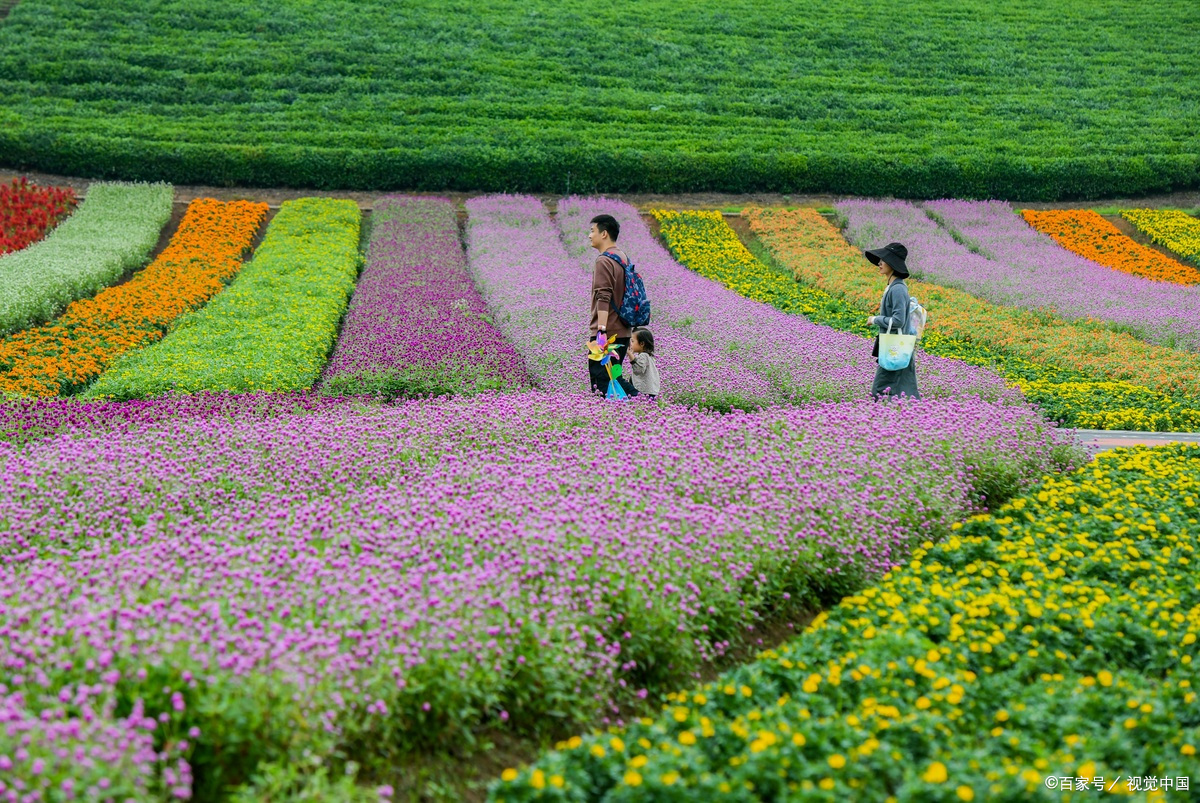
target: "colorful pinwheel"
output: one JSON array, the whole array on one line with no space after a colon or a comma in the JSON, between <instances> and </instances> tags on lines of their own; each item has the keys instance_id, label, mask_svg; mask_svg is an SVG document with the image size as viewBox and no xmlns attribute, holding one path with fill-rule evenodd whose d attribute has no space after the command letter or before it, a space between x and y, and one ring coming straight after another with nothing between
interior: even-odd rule
<instances>
[{"instance_id":1,"label":"colorful pinwheel","mask_svg":"<svg viewBox=\"0 0 1200 803\"><path fill-rule=\"evenodd\" d=\"M623 374L623 368L620 362L616 361L618 345L614 342L607 342L604 334L598 334L596 340L588 343L590 360L597 361L606 368L609 379L608 388L606 394L606 399L626 399L628 395L618 380Z\"/></svg>"}]
</instances>

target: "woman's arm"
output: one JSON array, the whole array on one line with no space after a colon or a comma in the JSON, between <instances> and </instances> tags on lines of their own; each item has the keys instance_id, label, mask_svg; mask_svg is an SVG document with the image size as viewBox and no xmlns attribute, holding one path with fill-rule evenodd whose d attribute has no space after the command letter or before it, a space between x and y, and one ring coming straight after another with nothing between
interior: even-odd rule
<instances>
[{"instance_id":1,"label":"woman's arm","mask_svg":"<svg viewBox=\"0 0 1200 803\"><path fill-rule=\"evenodd\" d=\"M872 322L883 332L887 332L890 323L892 333L900 333L906 323L909 296L906 287L902 284L892 286L884 296L880 315L873 317Z\"/></svg>"}]
</instances>

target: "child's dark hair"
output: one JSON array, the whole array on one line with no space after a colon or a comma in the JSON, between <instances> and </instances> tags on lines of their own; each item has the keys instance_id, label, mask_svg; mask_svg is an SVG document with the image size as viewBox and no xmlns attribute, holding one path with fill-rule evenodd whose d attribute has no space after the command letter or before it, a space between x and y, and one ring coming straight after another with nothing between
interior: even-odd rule
<instances>
[{"instance_id":1,"label":"child's dark hair","mask_svg":"<svg viewBox=\"0 0 1200 803\"><path fill-rule=\"evenodd\" d=\"M632 335L638 342L646 352L652 355L654 354L654 338L652 332L646 328L637 328L633 330Z\"/></svg>"}]
</instances>

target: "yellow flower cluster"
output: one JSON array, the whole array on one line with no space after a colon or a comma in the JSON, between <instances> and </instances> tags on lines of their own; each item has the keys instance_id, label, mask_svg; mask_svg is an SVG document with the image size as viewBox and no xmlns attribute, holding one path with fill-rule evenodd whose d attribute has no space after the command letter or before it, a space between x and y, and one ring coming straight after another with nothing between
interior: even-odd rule
<instances>
[{"instance_id":1,"label":"yellow flower cluster","mask_svg":"<svg viewBox=\"0 0 1200 803\"><path fill-rule=\"evenodd\" d=\"M138 398L173 391L291 391L307 389L314 383L330 352L358 272L360 212L354 201L311 198L285 202L270 226L261 246L229 287L206 306L183 317L162 341L119 358L85 395L92 397Z\"/></svg>"},{"instance_id":2,"label":"yellow flower cluster","mask_svg":"<svg viewBox=\"0 0 1200 803\"><path fill-rule=\"evenodd\" d=\"M670 695L662 715L637 721L623 730L570 740L525 771L508 773L492 789L493 800L871 799L1019 799L1043 793L1048 776L1127 783L1130 777L1193 778L1200 731L1197 700L1200 587L1194 579L1200 539L1200 445L1111 451L1070 475L1053 478L994 513L968 519L942 544L925 543L908 562L815 620L801 636L696 690ZM563 779L553 795L532 788L529 780L536 771ZM636 793L626 773L637 770ZM627 749L602 749L614 740Z\"/></svg>"},{"instance_id":3,"label":"yellow flower cluster","mask_svg":"<svg viewBox=\"0 0 1200 803\"><path fill-rule=\"evenodd\" d=\"M1132 209L1120 212L1122 216L1155 242L1168 248L1177 254L1196 262L1200 262L1200 220L1182 211L1174 210Z\"/></svg>"}]
</instances>

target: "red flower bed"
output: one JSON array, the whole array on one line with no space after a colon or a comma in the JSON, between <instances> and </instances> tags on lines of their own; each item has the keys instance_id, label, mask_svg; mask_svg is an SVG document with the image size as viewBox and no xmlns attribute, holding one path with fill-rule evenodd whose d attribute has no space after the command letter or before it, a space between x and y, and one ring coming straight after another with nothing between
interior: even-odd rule
<instances>
[{"instance_id":1,"label":"red flower bed","mask_svg":"<svg viewBox=\"0 0 1200 803\"><path fill-rule=\"evenodd\" d=\"M40 239L71 212L78 202L71 188L41 187L29 183L25 177L15 178L8 184L0 184L0 254L19 250Z\"/></svg>"}]
</instances>

